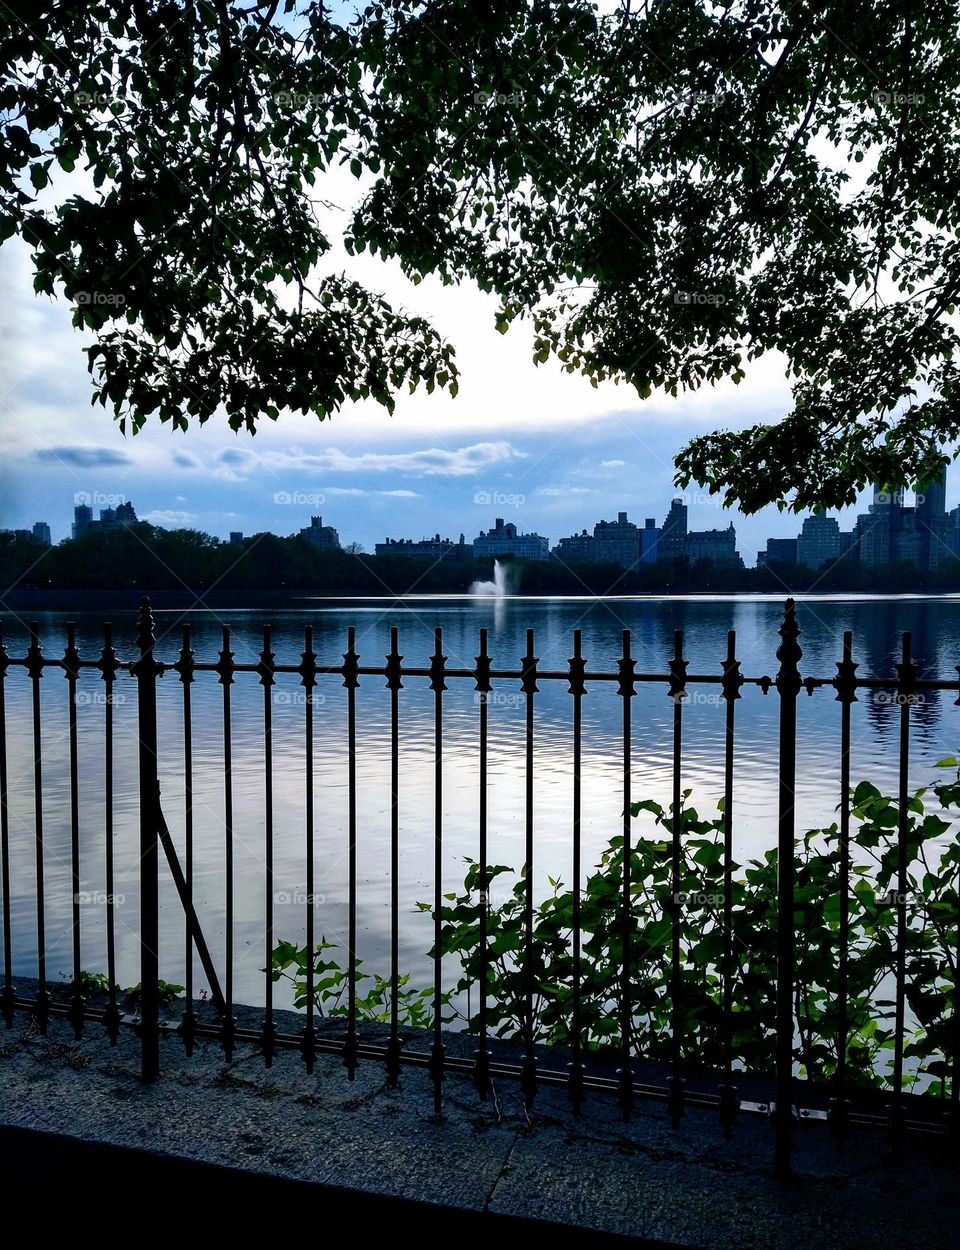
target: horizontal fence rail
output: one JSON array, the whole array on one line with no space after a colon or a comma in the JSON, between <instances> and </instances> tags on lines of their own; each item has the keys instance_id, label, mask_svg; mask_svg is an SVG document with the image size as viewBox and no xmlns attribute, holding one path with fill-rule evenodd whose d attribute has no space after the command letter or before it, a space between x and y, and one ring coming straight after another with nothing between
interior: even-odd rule
<instances>
[{"instance_id":1,"label":"horizontal fence rail","mask_svg":"<svg viewBox=\"0 0 960 1250\"><path fill-rule=\"evenodd\" d=\"M732 630L718 672L690 673L681 631L663 672L638 672L626 629L615 670L590 669L577 629L566 669L541 669L532 629L517 666L495 667L484 628L473 667L449 666L439 627L427 666L404 664L395 627L384 663L362 663L351 627L340 664L319 664L309 625L297 662L278 662L268 626L256 662L237 662L228 626L216 661L196 661L187 625L176 661L160 661L150 604L142 600L135 656L120 658L107 624L99 657L83 658L69 624L62 656L46 655L35 623L24 655L11 657L0 635L0 894L3 948L2 1014L10 1027L20 1011L31 1014L42 1032L53 1015L68 1017L78 1039L89 1024L101 1026L112 1043L130 1025L139 1032L144 1080L159 1077L161 1034L177 1032L190 1053L200 1037L219 1041L228 1059L240 1043L259 1047L268 1066L279 1049L299 1049L309 1072L320 1054L338 1054L352 1077L361 1062L382 1062L392 1085L407 1065L428 1070L438 1112L446 1074L469 1075L483 1098L497 1079L517 1079L529 1104L540 1086L565 1086L576 1109L589 1092L614 1096L626 1118L640 1099L661 1103L677 1127L686 1107L713 1109L729 1136L740 1114L766 1114L773 1124L776 1170L789 1172L794 1125L801 1119L827 1121L841 1147L852 1125L885 1125L895 1147L911 1130L956 1136L960 1127L960 1018L952 995L952 1027L944 1033L943 1068L950 1085L949 1098L906 1096L909 786L911 708L924 689L960 693L960 679L920 678L906 633L895 677L859 677L848 632L833 676L806 676L794 602L786 600L774 676L743 674ZM275 914L274 726L271 691L280 675L297 677L303 696L304 916L307 952L317 949L315 691L325 681L345 688L347 859L345 1010L339 1031L318 1028L315 960L307 958L302 1031L284 1033L276 1022L272 961L278 938ZM849 909L856 876L851 854L851 706L864 690L893 691L899 744L892 1083L885 1106L860 1097L848 1063L851 961ZM776 938L774 1069L767 1100L742 1098L737 1090L735 977L734 772L737 705L746 686L778 700L776 896L768 919ZM798 975L796 873L797 704L824 689L839 703L837 971L828 1006L835 1016L836 1062L828 1105L812 1106L796 1064ZM694 686L714 687L724 710L723 794L719 867L718 1032L721 1057L713 1090L689 1080L684 1052L685 950L680 900L683 894L685 705ZM672 702L672 803L663 821L670 890L664 909L664 993L670 1001L669 1044L654 1078L634 1043L637 905L634 869L632 699L642 685L660 686ZM582 1000L585 975L583 821L583 700L593 686L612 685L622 702L622 821L616 900L610 905L619 965L612 969L611 1009L620 1032L614 1057L587 1046ZM544 683L565 683L570 698L571 894L568 921L570 1026L564 1065L538 1045L536 1004L551 992L538 982L535 920L537 699ZM443 1025L445 696L452 683L471 683L476 695L478 764L476 1017L473 1054L452 1053ZM417 1047L400 1018L401 707L404 684L421 681L432 694L433 975L427 1003L427 1046ZM491 871L488 854L489 706L496 687L505 684L521 699L524 777L522 905L516 971L521 1027L504 1048L492 1030ZM359 1026L357 694L363 680L383 681L389 701L389 965L385 1040L365 1039ZM236 852L233 741L233 684L254 677L263 689L262 709L264 997L259 1028L235 1019ZM81 962L81 824L77 681L88 670L103 682L102 758L106 963L104 1006L89 1005ZM194 684L213 678L221 689L225 939L222 968L212 958L194 900ZM71 982L69 996L52 994L46 930L44 736L50 723L41 707L41 679L60 672L67 682L69 802ZM137 735L140 987L136 1011L123 1009L117 984L115 763L118 754L114 710L116 689L131 682L136 701ZM35 993L18 990L13 961L9 743L11 735L31 740L37 962ZM157 682L167 674L179 681L182 700L183 864L162 811ZM166 862L184 912L185 1006L181 1019L166 1019L160 986L158 882ZM10 722L6 691L20 669L30 686L29 725ZM194 955L202 965L215 1015L195 1012Z\"/></svg>"}]
</instances>

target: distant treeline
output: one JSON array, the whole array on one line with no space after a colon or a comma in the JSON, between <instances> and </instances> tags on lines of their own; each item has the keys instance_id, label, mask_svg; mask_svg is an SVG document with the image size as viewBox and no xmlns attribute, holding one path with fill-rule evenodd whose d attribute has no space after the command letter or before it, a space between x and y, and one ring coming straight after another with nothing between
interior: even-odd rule
<instances>
[{"instance_id":1,"label":"distant treeline","mask_svg":"<svg viewBox=\"0 0 960 1250\"><path fill-rule=\"evenodd\" d=\"M491 577L492 562L440 562L316 549L301 537L284 538L268 533L249 536L238 546L194 530L165 530L143 523L128 528L90 533L49 548L22 533L0 532L0 585L5 589L124 590L149 591L270 591L301 590L365 594L466 592L474 581ZM945 569L926 573L907 565L868 569L854 562L840 562L825 571L780 564L751 569L719 568L708 562L643 565L629 572L608 564L565 565L557 561L511 561L509 590L521 594L584 594L705 591L776 592L790 590L900 592L960 590L960 560L952 559Z\"/></svg>"}]
</instances>

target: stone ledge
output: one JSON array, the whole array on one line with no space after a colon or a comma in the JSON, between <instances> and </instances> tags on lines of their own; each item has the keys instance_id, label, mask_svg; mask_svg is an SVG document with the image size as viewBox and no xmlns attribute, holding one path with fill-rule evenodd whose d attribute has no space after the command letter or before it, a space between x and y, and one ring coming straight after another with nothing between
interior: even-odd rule
<instances>
[{"instance_id":1,"label":"stone ledge","mask_svg":"<svg viewBox=\"0 0 960 1250\"><path fill-rule=\"evenodd\" d=\"M188 1059L178 1038L161 1041L163 1077L152 1087L140 1083L138 1041L127 1031L113 1049L95 1025L76 1043L66 1022L55 1020L44 1038L27 1017L17 1017L14 1029L0 1033L0 1121L5 1187L16 1176L20 1194L33 1178L44 1192L62 1194L66 1176L81 1161L88 1192L102 1195L114 1168L147 1191L161 1173L196 1188L192 1196L235 1194L239 1207L273 1185L278 1196L311 1185L336 1211L354 1212L364 1233L380 1223L385 1232L405 1212L442 1230L549 1227L550 1236L573 1228L632 1239L650 1247L699 1247L703 1250L852 1250L867 1245L953 1247L960 1201L956 1170L945 1157L944 1142L916 1143L898 1162L887 1157L881 1133L855 1129L845 1155L838 1156L823 1125L799 1125L796 1135L796 1176L787 1188L776 1183L771 1170L771 1129L763 1119L744 1117L726 1141L713 1115L691 1109L675 1132L658 1104L639 1104L632 1122L623 1124L612 1098L589 1097L579 1120L571 1114L564 1091L543 1089L528 1114L515 1083L498 1084L494 1097L480 1103L469 1080L451 1076L444 1083L444 1115L433 1116L430 1077L419 1069L404 1069L399 1089L389 1090L379 1064L362 1063L352 1083L338 1058L320 1055L314 1075L308 1077L298 1054L281 1053L267 1070L259 1053L242 1047L229 1065L216 1044L202 1042ZM303 1022L291 1013L278 1013L280 1027L295 1031Z\"/></svg>"}]
</instances>

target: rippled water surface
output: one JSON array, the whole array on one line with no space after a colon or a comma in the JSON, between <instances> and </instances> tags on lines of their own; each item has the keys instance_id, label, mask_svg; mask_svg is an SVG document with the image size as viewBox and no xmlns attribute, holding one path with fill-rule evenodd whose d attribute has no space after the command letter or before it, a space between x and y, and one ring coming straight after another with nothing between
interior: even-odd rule
<instances>
[{"instance_id":1,"label":"rippled water surface","mask_svg":"<svg viewBox=\"0 0 960 1250\"><path fill-rule=\"evenodd\" d=\"M227 623L238 663L256 663L268 620L278 662L298 663L309 623L320 663L339 663L352 624L362 665L382 665L396 625L405 665L427 666L438 626L449 667L473 667L480 629L486 627L495 668L519 669L530 627L542 670L565 670L577 628L590 670L614 669L628 628L638 672L664 673L680 629L690 673L719 673L731 628L745 674L775 676L780 599L699 597L683 599L511 599L301 600L287 609L157 613L160 659L174 660L187 622L198 661L214 661ZM960 599L834 597L800 602L804 676L832 677L846 628L853 632L855 657L864 675L891 676L904 631L910 631L921 674L955 679L960 658ZM252 1003L262 1001L264 954L264 691L255 673L238 674L231 691L236 908L236 997ZM431 923L414 905L432 897L435 811L434 696L425 677L409 677L400 696L400 831L401 967L426 980ZM383 677L363 677L357 696L358 923L360 955L371 970L389 966L390 703ZM271 693L276 935L302 941L306 887L304 693L296 675L280 676ZM348 792L345 692L336 676L320 677L314 715L317 932L343 945L346 925ZM205 933L221 966L224 937L224 774L223 691L215 674L203 673L192 686L195 899ZM70 970L70 819L66 681L49 670L41 681L48 974ZM23 669L12 668L6 681L14 968L22 976L36 973L36 890L30 685ZM572 777L571 699L565 682L544 680L535 700L535 880L544 889L547 875L570 881ZM79 683L80 853L84 968L104 969L104 781L103 682L86 672ZM451 890L463 878L464 857L477 854L478 798L477 703L471 680L451 678L443 702L443 882ZM748 686L736 708L735 837L740 857L775 843L777 697ZM517 680L499 681L489 707L489 832L491 861L521 867L524 847L525 709ZM624 711L614 683L593 683L583 703L583 834L586 864L621 824ZM131 678L119 677L115 701L114 841L121 983L137 981L136 706ZM799 701L800 821L810 827L832 820L839 786L839 707L829 690ZM724 709L715 687L694 685L683 711L683 782L701 809L713 808L722 793ZM632 703L631 779L634 797L670 798L673 706L663 683L643 683ZM898 710L883 691L862 697L853 709L853 776L896 785ZM164 811L182 853L184 830L183 688L173 672L159 682L160 762ZM958 746L960 719L952 692L928 692L913 712L911 784L929 781L935 761ZM161 976L183 981L183 914L162 864ZM104 641L99 614L73 614L82 656L95 659ZM63 654L65 614L40 616L41 639L48 655ZM6 614L3 627L11 656L24 654L26 623ZM137 625L132 616L114 621L116 649L130 659Z\"/></svg>"}]
</instances>

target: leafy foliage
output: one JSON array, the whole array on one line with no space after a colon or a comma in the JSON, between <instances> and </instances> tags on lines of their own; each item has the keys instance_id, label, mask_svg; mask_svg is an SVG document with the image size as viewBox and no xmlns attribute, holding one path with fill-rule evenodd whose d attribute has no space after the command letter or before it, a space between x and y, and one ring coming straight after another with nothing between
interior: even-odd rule
<instances>
[{"instance_id":1,"label":"leafy foliage","mask_svg":"<svg viewBox=\"0 0 960 1250\"><path fill-rule=\"evenodd\" d=\"M168 1009L172 1008L176 999L185 993L185 986L158 979L157 988L160 1004ZM139 1010L142 988L142 982L137 983L122 990L124 997L130 1001L131 1010Z\"/></svg>"},{"instance_id":2,"label":"leafy foliage","mask_svg":"<svg viewBox=\"0 0 960 1250\"><path fill-rule=\"evenodd\" d=\"M111 987L107 974L81 969L78 991L83 996L105 994L110 992ZM160 979L156 983L160 1004L170 1010L177 999L185 992L185 986ZM114 987L128 1003L130 1009L134 1011L139 1010L141 995L141 981L136 984L122 989L118 985Z\"/></svg>"},{"instance_id":3,"label":"leafy foliage","mask_svg":"<svg viewBox=\"0 0 960 1250\"><path fill-rule=\"evenodd\" d=\"M782 353L794 382L794 409L784 421L697 438L678 459L680 481L701 481L749 511L774 500L802 507L851 502L864 482L935 477L945 441L960 434L955 361L960 130L960 16L956 3L783 4L774 0L598 6L588 1L467 5L372 3L360 35L364 62L373 77L372 150L386 165L354 227L356 244L398 257L411 274L439 271L448 282L468 274L501 297L500 325L530 314L536 330L535 361L555 358L570 372L628 381L642 397L743 378L747 362L770 350Z\"/></svg>"},{"instance_id":4,"label":"leafy foliage","mask_svg":"<svg viewBox=\"0 0 960 1250\"><path fill-rule=\"evenodd\" d=\"M910 795L905 811L867 781L851 794L847 1070L852 1083L889 1085L892 1068L900 826L907 867L905 1083L947 1091L953 1044L960 868L960 840L919 790ZM681 974L678 1002L682 1059L695 1066L722 1068L724 1061L723 969L725 953L723 811L704 819L688 803L689 791L678 814L652 800L637 801L631 811L646 827L630 844L630 1047L638 1055L669 1059L672 1045L671 948L674 917L679 927ZM443 908L440 952L462 966L458 986L441 1002L445 1022L458 1015L472 1033L481 1029L480 1011L462 1012L467 993L475 1005L484 967L480 916L487 911L489 1031L507 1039L521 1034L526 1021L525 926L526 878L521 874L495 905L499 882L515 875L504 865L489 866L484 882L478 864L469 860L462 891L448 896ZM841 850L838 824L808 831L796 841L796 1061L802 1075L824 1081L838 1070L840 1019L838 1002ZM755 1072L772 1070L775 1058L777 853L775 849L733 867L730 904L731 1048L734 1065ZM585 1048L599 1050L623 1045L623 837L612 838L581 890L582 966L576 1000ZM531 947L534 1037L545 1044L569 1047L573 1039L575 993L572 946L574 894L559 881L551 881L551 893L535 906ZM342 1014L346 974L323 941L315 954L316 1000L330 1014ZM282 942L274 954L274 975L293 978L298 1008L306 1004L306 950ZM432 991L413 991L403 977L399 1019L407 1026L423 1027L433 1019ZM375 976L373 995L357 998L360 1017L388 1019L389 980ZM960 807L960 779L935 783L929 795L939 810ZM682 844L679 892L673 892L671 854L675 828ZM956 770L956 759L940 763Z\"/></svg>"},{"instance_id":5,"label":"leafy foliage","mask_svg":"<svg viewBox=\"0 0 960 1250\"><path fill-rule=\"evenodd\" d=\"M87 995L103 993L108 993L110 989L110 983L106 974L98 972L94 973L86 970L81 970L78 990L81 995Z\"/></svg>"},{"instance_id":6,"label":"leafy foliage","mask_svg":"<svg viewBox=\"0 0 960 1250\"><path fill-rule=\"evenodd\" d=\"M254 430L262 417L276 419L283 408L325 416L350 399L371 398L392 410L398 388L456 384L451 350L423 319L397 312L381 297L341 274L315 272L331 248L316 211L315 182L323 170L344 159L368 128L359 87L360 70L350 32L330 20L321 5L278 4L240 6L221 0L182 5L163 0L63 5L31 2L8 5L0 21L1 107L5 124L0 169L0 240L18 232L33 248L37 293L62 291L74 307L73 323L97 335L88 353L96 398L135 431L151 414L182 429L223 409L232 428ZM86 177L60 193L56 187L80 166Z\"/></svg>"},{"instance_id":7,"label":"leafy foliage","mask_svg":"<svg viewBox=\"0 0 960 1250\"><path fill-rule=\"evenodd\" d=\"M347 1016L349 1012L349 971L326 955L337 946L322 938L313 953L314 1001L319 1015L331 1017ZM391 980L378 974L370 974L362 968L363 960L357 959L356 964L356 1015L358 1019L386 1022L391 1019L393 997ZM273 951L271 971L274 983L284 978L294 984L294 1006L302 1010L307 1004L307 972L310 956L306 947L298 947L295 943L281 941ZM399 1019L408 1027L427 1028L434 1019L433 990L425 989L416 990L409 987L410 977L405 974L398 978L397 1010ZM449 1004L451 995L445 994L441 1003L441 1010ZM449 1023L455 1018L453 1014L443 1016L444 1022Z\"/></svg>"},{"instance_id":8,"label":"leafy foliage","mask_svg":"<svg viewBox=\"0 0 960 1250\"><path fill-rule=\"evenodd\" d=\"M325 416L349 400L370 398L390 408L400 387L457 387L453 350L425 320L393 309L377 294L329 270L332 245L318 212L324 174L343 165L360 182L364 202L343 227L347 247L396 258L413 279L471 280L499 297L498 329L529 316L535 328L534 360L600 379L626 380L642 397L743 378L749 360L779 351L793 382L793 409L783 420L696 438L678 457L679 482L699 481L750 511L772 501L798 508L849 503L866 481L930 481L960 429L955 303L960 293L960 0L785 4L783 0L597 5L591 0L374 0L346 26L320 0L87 3L11 0L1 15L0 239L18 233L32 245L39 293L62 290L96 340L89 353L96 397L135 429L152 414L181 428L223 409L233 427L250 429L287 408Z\"/></svg>"}]
</instances>

